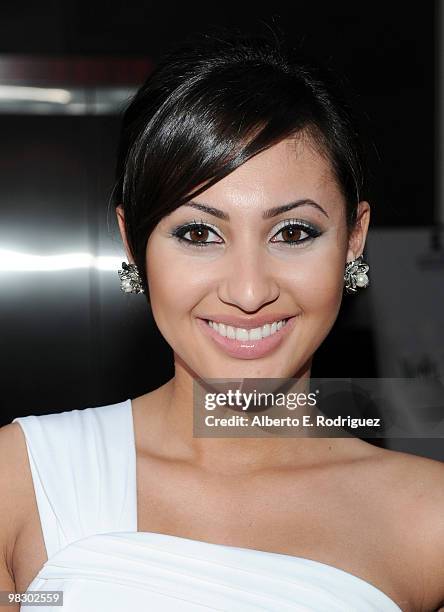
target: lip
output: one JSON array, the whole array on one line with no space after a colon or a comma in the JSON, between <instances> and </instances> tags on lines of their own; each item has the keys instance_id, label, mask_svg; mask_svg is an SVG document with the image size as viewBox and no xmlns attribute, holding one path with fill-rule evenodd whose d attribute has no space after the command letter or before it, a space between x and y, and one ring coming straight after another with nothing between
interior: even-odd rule
<instances>
[{"instance_id":1,"label":"lip","mask_svg":"<svg viewBox=\"0 0 444 612\"><path fill-rule=\"evenodd\" d=\"M208 336L222 349L230 356L242 359L256 359L265 356L278 348L294 327L297 316L291 316L283 327L278 331L272 335L260 340L237 340L224 337L210 327L205 319L197 318L197 323L204 333ZM255 328L250 326L243 329L250 329ZM267 317L264 324L271 319ZM260 326L256 322L255 327ZM242 327L242 325L236 325L236 327ZM220 320L217 322L225 322Z\"/></svg>"}]
</instances>

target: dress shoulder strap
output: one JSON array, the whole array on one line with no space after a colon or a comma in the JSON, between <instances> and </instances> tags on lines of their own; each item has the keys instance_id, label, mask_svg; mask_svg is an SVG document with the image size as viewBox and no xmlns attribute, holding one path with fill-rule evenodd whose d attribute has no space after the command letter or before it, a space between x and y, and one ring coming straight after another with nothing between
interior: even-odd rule
<instances>
[{"instance_id":1,"label":"dress shoulder strap","mask_svg":"<svg viewBox=\"0 0 444 612\"><path fill-rule=\"evenodd\" d=\"M13 419L22 427L25 436L28 455L39 514L48 558L72 542L94 534L122 531L137 531L136 459L131 399L110 405L36 416L32 415Z\"/></svg>"}]
</instances>

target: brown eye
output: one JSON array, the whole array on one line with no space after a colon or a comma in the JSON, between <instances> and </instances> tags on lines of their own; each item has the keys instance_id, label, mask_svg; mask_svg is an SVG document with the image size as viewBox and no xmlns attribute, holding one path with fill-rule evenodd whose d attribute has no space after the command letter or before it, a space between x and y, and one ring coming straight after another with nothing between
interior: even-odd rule
<instances>
[{"instance_id":1,"label":"brown eye","mask_svg":"<svg viewBox=\"0 0 444 612\"><path fill-rule=\"evenodd\" d=\"M192 242L196 241L197 242L206 242L209 236L209 230L206 228L201 227L197 227L189 230L190 237Z\"/></svg>"},{"instance_id":2,"label":"brown eye","mask_svg":"<svg viewBox=\"0 0 444 612\"><path fill-rule=\"evenodd\" d=\"M284 222L279 231L274 236L272 242L277 243L281 243L284 245L291 247L297 247L309 242L321 235L322 232L315 228L301 221L294 221L292 222ZM276 240L277 236L281 236L283 239Z\"/></svg>"},{"instance_id":3,"label":"brown eye","mask_svg":"<svg viewBox=\"0 0 444 612\"><path fill-rule=\"evenodd\" d=\"M296 242L300 239L302 231L300 228L290 226L285 228L281 231L282 236L286 242Z\"/></svg>"},{"instance_id":4,"label":"brown eye","mask_svg":"<svg viewBox=\"0 0 444 612\"><path fill-rule=\"evenodd\" d=\"M212 245L221 244L222 242L207 239L212 235L220 238L214 230L202 223L192 223L175 229L171 234L173 236L179 241L186 246L197 247L206 247Z\"/></svg>"}]
</instances>

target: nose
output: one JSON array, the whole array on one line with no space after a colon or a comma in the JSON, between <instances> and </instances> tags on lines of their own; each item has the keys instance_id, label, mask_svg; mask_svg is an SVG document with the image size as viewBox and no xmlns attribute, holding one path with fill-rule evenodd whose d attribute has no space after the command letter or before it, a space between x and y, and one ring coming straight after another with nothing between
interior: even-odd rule
<instances>
[{"instance_id":1,"label":"nose","mask_svg":"<svg viewBox=\"0 0 444 612\"><path fill-rule=\"evenodd\" d=\"M257 247L231 253L229 258L224 263L221 280L218 286L218 297L223 303L234 305L246 312L253 313L265 305L276 300L280 293L279 283L273 272L272 263L266 254Z\"/></svg>"}]
</instances>

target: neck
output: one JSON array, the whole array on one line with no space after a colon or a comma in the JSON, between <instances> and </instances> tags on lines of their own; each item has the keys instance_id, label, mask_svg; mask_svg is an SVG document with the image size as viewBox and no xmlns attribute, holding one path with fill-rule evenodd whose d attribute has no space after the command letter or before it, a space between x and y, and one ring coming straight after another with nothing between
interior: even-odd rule
<instances>
[{"instance_id":1,"label":"neck","mask_svg":"<svg viewBox=\"0 0 444 612\"><path fill-rule=\"evenodd\" d=\"M176 355L175 364L175 376L160 388L161 393L156 400L156 439L162 454L174 459L192 463L206 470L227 473L246 473L265 469L270 470L285 466L306 467L333 460L336 451L344 446L344 438L322 438L313 436L308 428L298 435L288 434L283 438L275 429L272 434L257 426L249 426L246 434L242 428L236 428L236 437L220 437L226 435L222 428L217 428L216 434L208 428L199 430L197 437L193 430L197 414L198 422L203 423L199 415L206 416L203 404L195 398L206 392L221 392L221 386L211 387L187 368ZM309 393L311 362L308 367L297 373L291 386L291 393ZM259 415L268 414L273 417L294 416L295 411L291 412L284 406L261 411L254 413ZM241 379L235 386L240 392L251 396L254 385ZM241 417L246 415L241 408L231 409L224 408L216 415L223 417L237 414ZM278 392L279 388L270 389L268 384L267 392ZM233 389L231 382L224 389ZM304 407L304 414L308 414L308 409Z\"/></svg>"}]
</instances>

